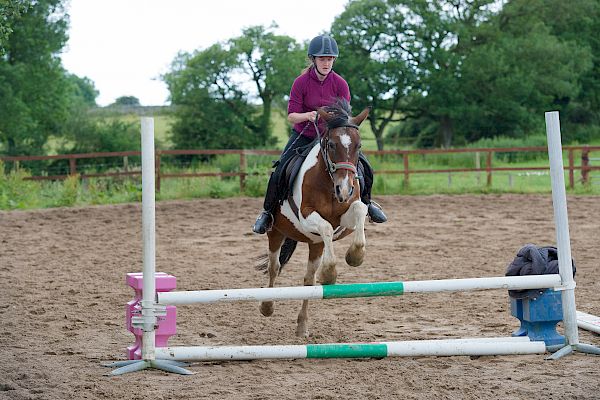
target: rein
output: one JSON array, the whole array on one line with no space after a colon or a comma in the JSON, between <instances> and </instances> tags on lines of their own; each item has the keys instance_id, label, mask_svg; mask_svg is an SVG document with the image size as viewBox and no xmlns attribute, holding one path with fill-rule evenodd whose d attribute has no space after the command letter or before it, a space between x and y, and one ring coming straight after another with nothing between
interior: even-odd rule
<instances>
[{"instance_id":1,"label":"rein","mask_svg":"<svg viewBox=\"0 0 600 400\"><path fill-rule=\"evenodd\" d=\"M333 174L335 171L342 169L348 170L352 172L356 175L357 173L357 168L353 163L349 162L343 162L333 163L330 158L326 150L329 139L327 133L329 132L329 128L327 128L326 134L322 136L318 127L318 114L317 117L313 122L320 144L320 148L322 156L326 164L327 170L332 181L334 181ZM348 127L358 129L359 126L349 123L338 126L341 127Z\"/></svg>"}]
</instances>

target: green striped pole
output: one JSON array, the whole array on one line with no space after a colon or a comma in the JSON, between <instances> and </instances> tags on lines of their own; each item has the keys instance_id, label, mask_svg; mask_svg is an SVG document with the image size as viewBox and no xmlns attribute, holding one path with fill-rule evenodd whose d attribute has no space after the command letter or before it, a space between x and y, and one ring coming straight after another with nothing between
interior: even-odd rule
<instances>
[{"instance_id":1,"label":"green striped pole","mask_svg":"<svg viewBox=\"0 0 600 400\"><path fill-rule=\"evenodd\" d=\"M491 289L504 289L515 290L545 288L553 288L560 285L560 278L559 274L549 275L511 276L497 277L437 280L397 282L386 282L343 284L316 286L261 288L214 290L163 292L157 293L158 302L162 304L177 305L200 303L211 303L235 301L307 300L314 299L352 298L382 296L398 296L405 293L426 292L461 291Z\"/></svg>"},{"instance_id":2,"label":"green striped pole","mask_svg":"<svg viewBox=\"0 0 600 400\"><path fill-rule=\"evenodd\" d=\"M451 339L443 340L417 340L398 342L364 343L342 343L298 345L250 346L205 346L183 347L168 347L156 349L157 358L172 361L215 361L238 360L277 359L290 359L357 358L377 358L407 356L452 356L457 355L474 356L520 354L539 354L547 351L544 341L532 342L526 337L507 337L500 338Z\"/></svg>"}]
</instances>

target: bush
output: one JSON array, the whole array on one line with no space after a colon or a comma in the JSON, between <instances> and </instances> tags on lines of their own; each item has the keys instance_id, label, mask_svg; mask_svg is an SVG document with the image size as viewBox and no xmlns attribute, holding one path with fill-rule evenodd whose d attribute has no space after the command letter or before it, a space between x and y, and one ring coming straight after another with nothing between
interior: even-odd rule
<instances>
[{"instance_id":1,"label":"bush","mask_svg":"<svg viewBox=\"0 0 600 400\"><path fill-rule=\"evenodd\" d=\"M37 205L36 193L38 193L40 184L34 181L25 180L30 174L21 169L11 171L5 175L4 163L0 160L0 209L19 209L33 207Z\"/></svg>"},{"instance_id":2,"label":"bush","mask_svg":"<svg viewBox=\"0 0 600 400\"><path fill-rule=\"evenodd\" d=\"M245 182L245 186L244 195L252 197L264 197L268 182L268 176L263 174L265 172L263 171L250 170L249 173L259 172L259 175L250 175L246 178Z\"/></svg>"},{"instance_id":3,"label":"bush","mask_svg":"<svg viewBox=\"0 0 600 400\"><path fill-rule=\"evenodd\" d=\"M80 184L80 178L77 176L70 176L60 183L59 182L60 188L59 194L54 205L54 206L65 207L69 207L75 205L77 201Z\"/></svg>"},{"instance_id":4,"label":"bush","mask_svg":"<svg viewBox=\"0 0 600 400\"><path fill-rule=\"evenodd\" d=\"M515 138L500 136L500 137L481 139L467 146L469 148L500 148L523 147L547 147L547 138L543 135L533 135L522 138ZM532 161L547 158L547 151L544 150L539 152L499 152L495 153L495 158L503 162L514 163Z\"/></svg>"}]
</instances>

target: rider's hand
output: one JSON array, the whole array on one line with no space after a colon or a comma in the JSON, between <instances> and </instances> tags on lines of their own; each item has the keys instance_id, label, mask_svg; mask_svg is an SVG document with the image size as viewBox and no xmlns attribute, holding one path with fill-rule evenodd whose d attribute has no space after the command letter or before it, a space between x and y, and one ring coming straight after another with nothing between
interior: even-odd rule
<instances>
[{"instance_id":1,"label":"rider's hand","mask_svg":"<svg viewBox=\"0 0 600 400\"><path fill-rule=\"evenodd\" d=\"M316 111L313 111L305 113L308 121L313 122L316 120L317 116L317 112Z\"/></svg>"}]
</instances>

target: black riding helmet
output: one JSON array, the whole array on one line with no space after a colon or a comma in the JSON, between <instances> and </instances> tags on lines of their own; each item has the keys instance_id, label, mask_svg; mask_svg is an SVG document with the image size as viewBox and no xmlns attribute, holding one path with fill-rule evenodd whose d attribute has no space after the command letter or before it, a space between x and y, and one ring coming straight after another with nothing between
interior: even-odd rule
<instances>
[{"instance_id":1,"label":"black riding helmet","mask_svg":"<svg viewBox=\"0 0 600 400\"><path fill-rule=\"evenodd\" d=\"M308 57L329 56L338 57L339 53L338 47L336 42L331 36L325 35L319 35L312 39L309 45L308 50Z\"/></svg>"}]
</instances>

